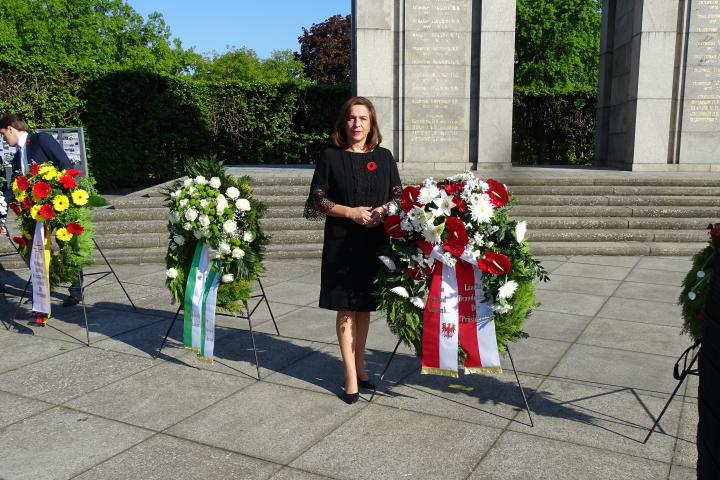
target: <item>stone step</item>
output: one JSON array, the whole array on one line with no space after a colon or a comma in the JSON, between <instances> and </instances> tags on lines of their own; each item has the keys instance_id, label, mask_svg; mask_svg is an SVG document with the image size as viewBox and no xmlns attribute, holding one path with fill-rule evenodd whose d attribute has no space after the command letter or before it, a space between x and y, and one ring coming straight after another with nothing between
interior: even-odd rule
<instances>
[{"instance_id":1,"label":"stone step","mask_svg":"<svg viewBox=\"0 0 720 480\"><path fill-rule=\"evenodd\" d=\"M646 195L659 196L683 196L687 195L700 196L720 196L720 187L694 187L691 189L684 187L634 186L559 186L541 185L535 186L509 185L508 186L512 193L517 196L532 195L595 195L618 196L642 196Z\"/></svg>"},{"instance_id":2,"label":"stone step","mask_svg":"<svg viewBox=\"0 0 720 480\"><path fill-rule=\"evenodd\" d=\"M703 231L709 223L705 218L676 218L668 217L658 218L590 217L515 217L519 220L527 220L529 229L579 229L583 228L606 229L655 229L694 230Z\"/></svg>"},{"instance_id":3,"label":"stone step","mask_svg":"<svg viewBox=\"0 0 720 480\"><path fill-rule=\"evenodd\" d=\"M159 196L149 197L128 197L117 199L112 202L112 206L116 209L141 208L166 208L164 197Z\"/></svg>"},{"instance_id":4,"label":"stone step","mask_svg":"<svg viewBox=\"0 0 720 480\"><path fill-rule=\"evenodd\" d=\"M118 222L134 221L157 220L163 220L167 221L168 217L168 209L164 208L135 208L117 209L108 208L104 209L93 209L92 214L93 222L101 222L105 221Z\"/></svg>"},{"instance_id":5,"label":"stone step","mask_svg":"<svg viewBox=\"0 0 720 480\"><path fill-rule=\"evenodd\" d=\"M599 195L595 196L583 195L527 195L518 197L518 205L563 206L668 206L672 207L693 206L711 206L720 207L720 197L686 196L609 196Z\"/></svg>"},{"instance_id":6,"label":"stone step","mask_svg":"<svg viewBox=\"0 0 720 480\"><path fill-rule=\"evenodd\" d=\"M623 242L627 241L650 242L702 242L707 240L707 233L701 230L646 230L624 229L584 229L580 230L550 229L529 229L527 233L528 241L532 244L539 242L603 242L616 241Z\"/></svg>"},{"instance_id":7,"label":"stone step","mask_svg":"<svg viewBox=\"0 0 720 480\"><path fill-rule=\"evenodd\" d=\"M107 249L103 248L103 252L112 265L119 264L165 263L165 259L167 247L149 247L145 248L137 248ZM11 256L2 258L2 267L8 270L27 270L27 266L19 256ZM105 263L99 252L95 250L92 255L95 265L102 267Z\"/></svg>"},{"instance_id":8,"label":"stone step","mask_svg":"<svg viewBox=\"0 0 720 480\"><path fill-rule=\"evenodd\" d=\"M309 230L317 230L322 231L324 228L324 221L310 221L300 217L296 218L263 218L260 223L265 232L284 231Z\"/></svg>"},{"instance_id":9,"label":"stone step","mask_svg":"<svg viewBox=\"0 0 720 480\"><path fill-rule=\"evenodd\" d=\"M112 221L108 220L100 221L94 221L93 224L96 230L96 234L100 236L108 234L134 233L138 234L153 233L161 233L166 234L168 221L164 220L123 221Z\"/></svg>"},{"instance_id":10,"label":"stone step","mask_svg":"<svg viewBox=\"0 0 720 480\"><path fill-rule=\"evenodd\" d=\"M716 207L676 207L618 206L565 206L561 208L554 206L519 205L512 208L511 215L521 217L582 217L586 216L591 217L669 217L700 218L709 220L715 218L720 214L720 210Z\"/></svg>"},{"instance_id":11,"label":"stone step","mask_svg":"<svg viewBox=\"0 0 720 480\"><path fill-rule=\"evenodd\" d=\"M692 256L705 247L708 243L674 243L652 242L537 242L531 244L532 254L540 256L563 255L593 255L626 256L648 255L655 256Z\"/></svg>"}]
</instances>

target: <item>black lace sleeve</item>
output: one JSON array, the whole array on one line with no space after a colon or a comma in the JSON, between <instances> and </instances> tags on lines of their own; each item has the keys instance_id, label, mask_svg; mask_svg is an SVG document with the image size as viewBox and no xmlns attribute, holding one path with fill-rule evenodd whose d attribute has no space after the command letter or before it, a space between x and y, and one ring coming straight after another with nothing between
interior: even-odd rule
<instances>
[{"instance_id":1,"label":"black lace sleeve","mask_svg":"<svg viewBox=\"0 0 720 480\"><path fill-rule=\"evenodd\" d=\"M328 198L329 170L326 157L322 154L316 166L311 184L309 194L305 204L303 215L305 219L318 221L324 219L328 211L337 204Z\"/></svg>"}]
</instances>

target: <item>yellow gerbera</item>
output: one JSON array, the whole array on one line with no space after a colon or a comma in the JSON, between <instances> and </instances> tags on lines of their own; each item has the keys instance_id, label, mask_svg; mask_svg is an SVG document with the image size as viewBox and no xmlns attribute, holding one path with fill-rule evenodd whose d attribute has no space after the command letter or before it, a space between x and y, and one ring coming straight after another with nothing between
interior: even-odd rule
<instances>
[{"instance_id":1,"label":"yellow gerbera","mask_svg":"<svg viewBox=\"0 0 720 480\"><path fill-rule=\"evenodd\" d=\"M24 191L16 191L18 192L14 192L16 201L18 202L22 202L25 198L26 196L26 192Z\"/></svg>"},{"instance_id":2,"label":"yellow gerbera","mask_svg":"<svg viewBox=\"0 0 720 480\"><path fill-rule=\"evenodd\" d=\"M69 206L69 200L67 196L61 194L56 196L53 200L53 207L57 212L61 212L66 210Z\"/></svg>"},{"instance_id":3,"label":"yellow gerbera","mask_svg":"<svg viewBox=\"0 0 720 480\"><path fill-rule=\"evenodd\" d=\"M57 178L58 174L57 170L53 165L43 164L39 169L38 174L45 180L52 180Z\"/></svg>"},{"instance_id":4,"label":"yellow gerbera","mask_svg":"<svg viewBox=\"0 0 720 480\"><path fill-rule=\"evenodd\" d=\"M76 189L78 190L73 191L71 195L73 201L76 205L81 206L87 204L89 195L86 190L80 189Z\"/></svg>"},{"instance_id":5,"label":"yellow gerbera","mask_svg":"<svg viewBox=\"0 0 720 480\"><path fill-rule=\"evenodd\" d=\"M33 219L37 221L40 217L41 218L39 215L39 211L41 208L41 206L39 205L33 205L30 210L30 214Z\"/></svg>"},{"instance_id":6,"label":"yellow gerbera","mask_svg":"<svg viewBox=\"0 0 720 480\"><path fill-rule=\"evenodd\" d=\"M66 228L63 227L56 230L56 238L60 241L66 242L72 239L73 235L73 234L69 232Z\"/></svg>"}]
</instances>

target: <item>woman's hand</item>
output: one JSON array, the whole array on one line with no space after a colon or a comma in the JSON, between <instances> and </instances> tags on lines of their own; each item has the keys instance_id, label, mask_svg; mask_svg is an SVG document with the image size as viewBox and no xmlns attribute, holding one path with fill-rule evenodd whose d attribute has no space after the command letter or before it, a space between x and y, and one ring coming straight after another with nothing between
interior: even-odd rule
<instances>
[{"instance_id":1,"label":"woman's hand","mask_svg":"<svg viewBox=\"0 0 720 480\"><path fill-rule=\"evenodd\" d=\"M364 206L359 206L361 207L348 208L346 216L353 221L358 224L364 226L369 227L372 220L372 215L370 207Z\"/></svg>"}]
</instances>

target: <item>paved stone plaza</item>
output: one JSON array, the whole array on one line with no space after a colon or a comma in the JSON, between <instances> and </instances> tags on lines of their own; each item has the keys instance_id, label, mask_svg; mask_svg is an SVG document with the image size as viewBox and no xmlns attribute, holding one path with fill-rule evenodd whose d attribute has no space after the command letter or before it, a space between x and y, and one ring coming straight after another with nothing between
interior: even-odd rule
<instances>
[{"instance_id":1,"label":"paved stone plaza","mask_svg":"<svg viewBox=\"0 0 720 480\"><path fill-rule=\"evenodd\" d=\"M11 332L0 327L0 442L0 478L5 479L291 479L349 478L506 479L695 479L696 377L683 386L657 431L644 446L642 440L676 384L671 374L676 357L692 342L680 334L679 285L690 264L687 258L647 257L544 257L552 282L538 286L541 304L526 324L530 338L511 347L536 425L531 428L511 368L499 376L462 376L458 379L419 375L419 362L403 346L375 400L347 406L337 396L343 381L334 328L334 314L317 308L320 260L268 261L264 283L282 336L276 336L266 308L259 308L253 321L263 381L256 381L251 338L244 320L219 318L215 365L205 365L181 348L181 322L177 322L159 359L151 360L176 310L164 285L164 266L157 264L118 266L118 271L139 310L133 313L116 284L108 277L86 291L92 346L85 346L82 308L61 309L62 291L55 300L55 317L47 328L28 327L27 309L21 310ZM381 317L370 325L368 369L378 375L396 342ZM10 291L0 303L2 319L10 318L26 272L0 272Z\"/></svg>"}]
</instances>

